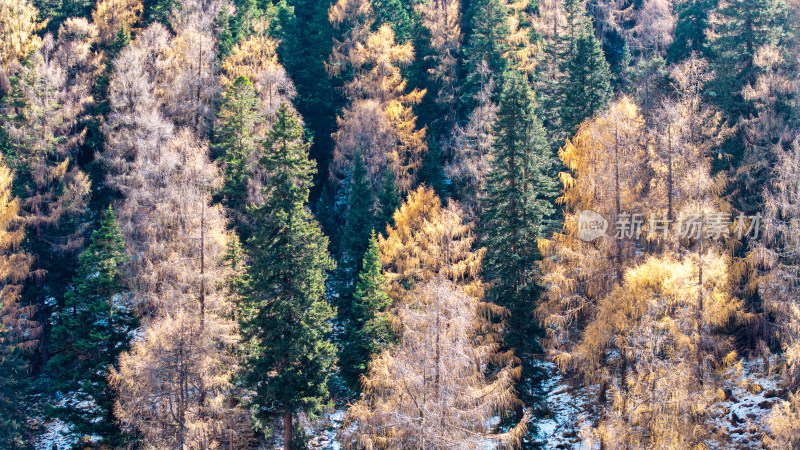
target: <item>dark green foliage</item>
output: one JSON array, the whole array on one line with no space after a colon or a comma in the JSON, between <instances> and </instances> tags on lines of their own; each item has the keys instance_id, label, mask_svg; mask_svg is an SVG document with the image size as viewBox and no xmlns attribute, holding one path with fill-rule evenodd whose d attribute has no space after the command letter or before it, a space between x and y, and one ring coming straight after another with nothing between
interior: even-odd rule
<instances>
[{"instance_id":1,"label":"dark green foliage","mask_svg":"<svg viewBox=\"0 0 800 450\"><path fill-rule=\"evenodd\" d=\"M39 11L39 16L42 21L47 20L46 31L55 33L63 22L67 19L73 17L85 17L90 18L91 11L93 4L93 0L32 0L31 2Z\"/></svg>"},{"instance_id":2,"label":"dark green foliage","mask_svg":"<svg viewBox=\"0 0 800 450\"><path fill-rule=\"evenodd\" d=\"M325 298L326 271L334 269L334 264L328 253L328 241L305 206L313 176L313 164L308 158L308 145L302 141L302 130L298 121L284 104L279 110L276 121L265 143L265 155L262 162L271 175L264 191L266 203L251 210L255 224L255 232L247 243L249 282L244 291L241 322L244 339L252 345L246 366L245 380L253 390L257 416L263 418L276 413L289 414L318 407L328 395L327 383L336 360L336 347L330 342L331 320L335 313Z\"/></svg>"},{"instance_id":3,"label":"dark green foliage","mask_svg":"<svg viewBox=\"0 0 800 450\"><path fill-rule=\"evenodd\" d=\"M445 177L443 169L443 161L441 149L439 142L431 142L428 153L426 153L419 171L418 179L420 184L425 184L433 188L436 193L443 197L446 192Z\"/></svg>"},{"instance_id":4,"label":"dark green foliage","mask_svg":"<svg viewBox=\"0 0 800 450\"><path fill-rule=\"evenodd\" d=\"M314 213L325 235L330 237L339 236L337 229L337 223L333 203L335 201L328 188L328 183L323 183L321 193L315 204ZM333 248L339 239L332 239L330 251L333 254L338 254L337 247Z\"/></svg>"},{"instance_id":5,"label":"dark green foliage","mask_svg":"<svg viewBox=\"0 0 800 450\"><path fill-rule=\"evenodd\" d=\"M309 144L303 140L303 130L298 120L285 102L279 107L274 124L263 144L264 152L260 162L261 166L270 174L269 179L265 186L264 193L266 198L264 211L272 213L277 211L292 212L307 201L315 169L313 162L308 157Z\"/></svg>"},{"instance_id":6,"label":"dark green foliage","mask_svg":"<svg viewBox=\"0 0 800 450\"><path fill-rule=\"evenodd\" d=\"M464 112L472 111L475 106L474 95L480 90L481 76L479 68L483 61L487 63L491 73L499 86L500 77L506 69L507 61L503 56L508 49L507 38L510 32L507 19L509 12L504 2L500 0L476 0L470 4L470 8L465 15L465 22L472 25L464 30L466 38L464 54L464 67L465 79L462 100Z\"/></svg>"},{"instance_id":7,"label":"dark green foliage","mask_svg":"<svg viewBox=\"0 0 800 450\"><path fill-rule=\"evenodd\" d=\"M245 37L253 33L251 22L261 16L261 12L259 9L255 0L237 0L234 2L236 7L234 15L227 10L223 10L217 19L217 23L219 27L218 44L218 58L223 59L230 54L230 52L235 45Z\"/></svg>"},{"instance_id":8,"label":"dark green foliage","mask_svg":"<svg viewBox=\"0 0 800 450\"><path fill-rule=\"evenodd\" d=\"M559 149L565 138L571 135L582 121L607 105L611 97L611 74L600 43L596 38L592 24L587 16L584 4L578 0L569 0L564 2L562 9L565 19L565 25L559 27L559 35L545 47L535 78L535 83L540 101L539 108L552 146Z\"/></svg>"},{"instance_id":9,"label":"dark green foliage","mask_svg":"<svg viewBox=\"0 0 800 450\"><path fill-rule=\"evenodd\" d=\"M231 211L235 225L240 228L240 232L247 233L245 210L248 202L248 182L252 177L259 145L257 131L264 121L253 85L246 77L238 77L229 88L223 100L218 113L218 121L213 148L214 155L220 159L223 172L224 184L221 190L223 204Z\"/></svg>"},{"instance_id":10,"label":"dark green foliage","mask_svg":"<svg viewBox=\"0 0 800 450\"><path fill-rule=\"evenodd\" d=\"M122 272L123 266L127 260L123 238L113 212L109 206L98 230L92 234L90 245L79 257L80 264L74 279L74 289L67 292L64 308L59 317L59 322L52 329L53 354L46 367L51 391L61 393L68 401L52 405L50 414L71 425L73 432L79 435L94 435L102 437L108 444L120 444L122 437L114 419L113 405L114 395L106 380L110 367L115 364L120 353L128 349L132 331L137 327L138 322L132 311L124 305L124 294L127 289ZM82 402L97 406L97 410L89 410L78 405Z\"/></svg>"},{"instance_id":11,"label":"dark green foliage","mask_svg":"<svg viewBox=\"0 0 800 450\"><path fill-rule=\"evenodd\" d=\"M708 45L708 32L709 22L708 11L715 4L717 0L691 0L677 6L677 20L675 28L675 36L667 54L668 62L675 63L688 58L694 52L700 55L708 56L709 52Z\"/></svg>"},{"instance_id":12,"label":"dark green foliage","mask_svg":"<svg viewBox=\"0 0 800 450\"><path fill-rule=\"evenodd\" d=\"M393 218L394 212L401 206L402 200L399 190L397 189L395 176L391 168L387 167L384 173L380 192L378 194L377 202L379 210L376 218L375 229L384 233L387 225L394 226Z\"/></svg>"},{"instance_id":13,"label":"dark green foliage","mask_svg":"<svg viewBox=\"0 0 800 450\"><path fill-rule=\"evenodd\" d=\"M742 88L748 84L754 84L760 71L754 61L756 51L762 46L769 43L779 44L785 30L786 16L786 4L780 0L731 0L723 5L718 11L721 21L716 31L718 36L711 44L713 55L713 64L717 77L709 86L709 96L713 98L718 105L732 117L749 114L748 107L741 94Z\"/></svg>"},{"instance_id":14,"label":"dark green foliage","mask_svg":"<svg viewBox=\"0 0 800 450\"><path fill-rule=\"evenodd\" d=\"M408 1L398 0L371 0L376 19L374 25L376 28L386 24L390 25L395 34L395 41L400 44L405 43L411 40L413 36L414 28L413 18L416 13L413 9L413 3Z\"/></svg>"},{"instance_id":15,"label":"dark green foliage","mask_svg":"<svg viewBox=\"0 0 800 450\"><path fill-rule=\"evenodd\" d=\"M116 193L105 184L107 167L102 164L97 156L103 151L105 143L105 136L102 130L103 120L108 114L110 110L108 99L108 92L113 66L113 61L120 52L130 44L132 36L129 30L123 26L116 31L114 39L106 51L107 58L104 68L96 77L92 90L92 94L95 101L92 107L91 119L87 125L87 132L80 164L84 165L92 183L96 188L92 190L89 207L90 211L95 212L95 217L100 218L109 204L113 201Z\"/></svg>"},{"instance_id":16,"label":"dark green foliage","mask_svg":"<svg viewBox=\"0 0 800 450\"><path fill-rule=\"evenodd\" d=\"M542 289L537 280L540 275L537 263L542 257L536 241L554 228L554 200L558 193L555 171L555 159L545 137L545 132L535 113L533 95L522 74L506 73L495 129L496 141L492 150L495 158L487 182L482 221L482 243L487 250L483 265L484 277L491 284L487 294L489 300L508 309L504 342L521 359L522 373L517 385L521 400L529 407L540 406L543 396L541 384L544 375L536 366L535 355L542 351L539 339L543 333L534 314Z\"/></svg>"},{"instance_id":17,"label":"dark green foliage","mask_svg":"<svg viewBox=\"0 0 800 450\"><path fill-rule=\"evenodd\" d=\"M566 62L565 70L566 76L563 88L563 101L561 109L562 128L570 134L582 121L607 105L611 99L610 74L609 67L599 42L595 37L591 28L586 28L575 41L574 48Z\"/></svg>"},{"instance_id":18,"label":"dark green foliage","mask_svg":"<svg viewBox=\"0 0 800 450\"><path fill-rule=\"evenodd\" d=\"M344 224L339 247L341 254L338 268L340 273L337 278L341 280L338 293L342 301L339 313L346 315L349 309L349 301L355 282L356 275L360 268L360 264L368 245L370 233L374 220L373 207L375 203L370 182L361 155L357 154L354 159L351 173L349 178L348 201L347 209L345 213Z\"/></svg>"},{"instance_id":19,"label":"dark green foliage","mask_svg":"<svg viewBox=\"0 0 800 450\"><path fill-rule=\"evenodd\" d=\"M318 198L328 172L328 166L333 157L334 141L331 136L336 130L336 120L337 110L345 104L343 97L337 90L329 77L324 64L331 52L333 43L333 31L329 22L327 12L332 2L313 0L287 0L287 5L292 9L282 9L279 18L282 27L281 44L278 49L279 58L296 87L298 94L294 101L295 107L303 118L309 134L314 139L309 151L312 159L316 161L318 169L317 190L312 191L312 198Z\"/></svg>"},{"instance_id":20,"label":"dark green foliage","mask_svg":"<svg viewBox=\"0 0 800 450\"><path fill-rule=\"evenodd\" d=\"M533 315L539 291L537 283L537 262L541 257L536 240L550 229L550 220L555 210L553 202L559 191L554 176L555 159L545 138L544 130L535 114L533 94L521 73L507 72L495 129L497 139L493 148L495 158L487 182L483 220L483 244L487 249L484 265L484 275L492 283L488 298L510 310L506 343L522 354L530 353L536 346L536 321Z\"/></svg>"},{"instance_id":21,"label":"dark green foliage","mask_svg":"<svg viewBox=\"0 0 800 450\"><path fill-rule=\"evenodd\" d=\"M224 253L223 259L231 271L226 287L229 296L233 301L237 308L241 306L240 295L247 290L249 281L247 277L246 268L246 253L238 234L234 233L230 233L225 254ZM233 312L238 314L238 311Z\"/></svg>"},{"instance_id":22,"label":"dark green foliage","mask_svg":"<svg viewBox=\"0 0 800 450\"><path fill-rule=\"evenodd\" d=\"M25 426L28 385L26 365L19 350L14 343L10 332L0 322L0 442L5 449L17 449L28 448L25 438L26 434Z\"/></svg>"},{"instance_id":23,"label":"dark green foliage","mask_svg":"<svg viewBox=\"0 0 800 450\"><path fill-rule=\"evenodd\" d=\"M380 261L380 253L377 242L377 235L373 229L370 236L368 248L364 256L358 282L352 297L351 312L351 320L347 328L347 339L341 355L341 362L342 374L351 386L358 390L359 376L366 371L371 355L375 353L390 343L394 338L392 330L384 313L392 302L386 291L386 278L383 274Z\"/></svg>"},{"instance_id":24,"label":"dark green foliage","mask_svg":"<svg viewBox=\"0 0 800 450\"><path fill-rule=\"evenodd\" d=\"M159 22L168 26L170 12L175 6L179 4L179 0L142 0L143 8L142 22L144 26L146 26L154 22Z\"/></svg>"}]
</instances>

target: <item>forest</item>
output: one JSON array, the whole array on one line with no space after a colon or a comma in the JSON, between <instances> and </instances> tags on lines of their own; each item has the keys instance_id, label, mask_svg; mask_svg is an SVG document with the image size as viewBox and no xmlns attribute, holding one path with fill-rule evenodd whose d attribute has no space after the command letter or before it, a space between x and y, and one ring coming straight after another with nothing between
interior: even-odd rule
<instances>
[{"instance_id":1,"label":"forest","mask_svg":"<svg viewBox=\"0 0 800 450\"><path fill-rule=\"evenodd\" d=\"M800 0L0 0L0 449L365 449L800 449Z\"/></svg>"}]
</instances>

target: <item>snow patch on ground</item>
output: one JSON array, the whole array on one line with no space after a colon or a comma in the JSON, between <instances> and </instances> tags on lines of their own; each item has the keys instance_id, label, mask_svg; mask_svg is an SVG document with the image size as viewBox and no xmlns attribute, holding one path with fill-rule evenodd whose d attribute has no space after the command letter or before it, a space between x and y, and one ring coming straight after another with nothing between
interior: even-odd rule
<instances>
[{"instance_id":1,"label":"snow patch on ground","mask_svg":"<svg viewBox=\"0 0 800 450\"><path fill-rule=\"evenodd\" d=\"M760 358L748 361L743 359L740 366L730 369L728 374L731 380L728 386L729 391L726 400L719 404L725 414L721 416L715 421L715 425L731 438L731 448L742 449L761 448L765 432L767 428L766 421L772 407L781 400L782 391L780 375L776 374L768 374L770 370L764 370L771 364L775 364L775 361L766 361Z\"/></svg>"},{"instance_id":2,"label":"snow patch on ground","mask_svg":"<svg viewBox=\"0 0 800 450\"><path fill-rule=\"evenodd\" d=\"M548 375L543 384L543 390L546 394L547 412L545 416L538 419L534 418L532 425L538 426L540 441L531 443L544 444L545 448L562 449L579 449L588 448L581 438L581 427L591 424L592 418L589 399L597 395L584 387L574 387L565 378L556 365L551 362L541 362L538 366L547 371Z\"/></svg>"},{"instance_id":3,"label":"snow patch on ground","mask_svg":"<svg viewBox=\"0 0 800 450\"><path fill-rule=\"evenodd\" d=\"M71 436L69 425L57 419L49 421L45 425L45 431L33 445L36 450L62 450L71 449L73 445L78 442L77 438Z\"/></svg>"}]
</instances>

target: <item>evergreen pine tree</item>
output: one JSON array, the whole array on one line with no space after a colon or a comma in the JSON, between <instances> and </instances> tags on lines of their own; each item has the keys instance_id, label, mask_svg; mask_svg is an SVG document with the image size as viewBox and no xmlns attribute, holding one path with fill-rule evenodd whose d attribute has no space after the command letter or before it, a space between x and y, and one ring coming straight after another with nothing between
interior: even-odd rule
<instances>
[{"instance_id":1,"label":"evergreen pine tree","mask_svg":"<svg viewBox=\"0 0 800 450\"><path fill-rule=\"evenodd\" d=\"M393 226L393 215L396 209L399 208L402 202L401 196L395 182L395 175L389 166L384 173L380 192L378 194L378 199L379 210L375 224L375 229L383 231L387 225Z\"/></svg>"},{"instance_id":2,"label":"evergreen pine tree","mask_svg":"<svg viewBox=\"0 0 800 450\"><path fill-rule=\"evenodd\" d=\"M506 343L522 355L528 354L538 345L535 340L536 322L533 314L539 290L537 283L537 262L541 257L537 241L549 228L549 221L555 209L553 203L557 193L557 184L553 177L555 160L549 148L541 123L535 114L534 97L522 74L508 71L505 78L495 129L494 159L487 183L483 219L484 243L487 249L484 266L485 277L492 282L488 299L510 310Z\"/></svg>"},{"instance_id":3,"label":"evergreen pine tree","mask_svg":"<svg viewBox=\"0 0 800 450\"><path fill-rule=\"evenodd\" d=\"M679 62L687 58L694 52L699 54L708 55L709 52L708 45L707 33L709 25L709 17L708 12L715 0L691 0L676 6L678 15L675 27L675 36L667 54L667 58L670 63L674 63Z\"/></svg>"},{"instance_id":4,"label":"evergreen pine tree","mask_svg":"<svg viewBox=\"0 0 800 450\"><path fill-rule=\"evenodd\" d=\"M105 442L113 445L120 444L121 438L114 414L114 395L107 381L110 366L116 364L119 354L129 349L129 339L138 322L132 310L124 306L124 293L127 289L124 280L122 270L127 259L122 235L112 209L108 207L99 227L92 235L90 245L79 257L79 266L74 279L74 290L68 292L59 323L52 330L53 345L57 347L47 365L52 392L60 392L72 400L53 407L52 414L70 425L73 432L79 435L101 436ZM95 408L85 408L86 401Z\"/></svg>"},{"instance_id":5,"label":"evergreen pine tree","mask_svg":"<svg viewBox=\"0 0 800 450\"><path fill-rule=\"evenodd\" d=\"M406 2L399 0L371 0L372 5L375 13L376 19L375 23L376 27L386 24L390 25L395 34L396 41L399 43L406 43L412 39L412 32L415 31L413 17L415 13L412 2Z\"/></svg>"},{"instance_id":6,"label":"evergreen pine tree","mask_svg":"<svg viewBox=\"0 0 800 450\"><path fill-rule=\"evenodd\" d=\"M339 295L342 301L339 313L346 315L349 309L350 297L353 291L356 275L360 269L360 264L369 243L369 238L374 216L373 211L374 200L370 181L367 177L367 172L360 154L357 154L353 162L352 172L349 178L348 203L345 215L344 226L339 247L341 254L339 267L341 283Z\"/></svg>"},{"instance_id":7,"label":"evergreen pine tree","mask_svg":"<svg viewBox=\"0 0 800 450\"><path fill-rule=\"evenodd\" d=\"M0 322L0 442L5 448L12 449L28 448L25 444L25 415L27 376L26 365L18 348L15 344L13 337L7 328Z\"/></svg>"},{"instance_id":8,"label":"evergreen pine tree","mask_svg":"<svg viewBox=\"0 0 800 450\"><path fill-rule=\"evenodd\" d=\"M351 320L347 332L347 340L341 356L341 365L344 378L353 386L358 386L359 376L366 372L370 356L392 341L393 333L385 314L386 309L390 306L391 300L387 293L386 278L383 274L380 259L380 252L377 241L377 234L372 230L363 260L358 282L352 297L351 312Z\"/></svg>"},{"instance_id":9,"label":"evergreen pine tree","mask_svg":"<svg viewBox=\"0 0 800 450\"><path fill-rule=\"evenodd\" d=\"M244 379L254 391L253 401L256 416L262 418L275 414L284 415L284 445L287 450L292 448L293 417L297 412L318 407L328 394L327 383L336 359L336 349L329 339L332 328L330 322L335 313L325 298L326 271L334 269L334 264L328 253L328 239L323 235L317 222L305 207L314 171L313 162L308 159L308 145L302 141L302 126L285 104L279 109L275 123L264 144L266 148L262 163L271 175L264 189L265 203L252 210L255 231L247 244L251 264L248 269L249 284L244 292L242 318L242 330L245 340L253 343Z\"/></svg>"},{"instance_id":10,"label":"evergreen pine tree","mask_svg":"<svg viewBox=\"0 0 800 450\"><path fill-rule=\"evenodd\" d=\"M718 105L733 117L737 117L741 114L748 115L747 106L741 91L748 84L755 85L760 69L755 61L757 51L765 44L780 44L784 25L787 8L786 3L779 0L731 0L725 2L717 11L719 25L716 28L716 37L711 44L714 56L714 67L717 77L709 87L711 91L710 96L716 99Z\"/></svg>"},{"instance_id":11,"label":"evergreen pine tree","mask_svg":"<svg viewBox=\"0 0 800 450\"><path fill-rule=\"evenodd\" d=\"M467 12L465 22L473 24L466 34L466 44L464 52L464 60L466 77L462 97L465 111L472 111L475 106L474 95L479 92L482 84L481 69L485 60L494 79L499 86L499 78L505 71L507 63L503 56L508 49L508 36L511 31L508 24L509 11L505 3L501 0L476 0Z\"/></svg>"},{"instance_id":12,"label":"evergreen pine tree","mask_svg":"<svg viewBox=\"0 0 800 450\"><path fill-rule=\"evenodd\" d=\"M256 158L258 143L257 129L263 123L264 119L259 110L259 102L252 83L246 77L238 77L229 88L218 113L219 124L214 151L222 161L224 183L221 192L225 206L231 211L235 224L240 227L240 231L246 237L246 221L245 210L248 203L248 182L251 177Z\"/></svg>"},{"instance_id":13,"label":"evergreen pine tree","mask_svg":"<svg viewBox=\"0 0 800 450\"><path fill-rule=\"evenodd\" d=\"M562 121L561 126L568 133L572 133L581 122L606 106L611 98L610 76L609 66L606 60L600 43L595 36L590 23L586 22L579 32L570 55L566 61L565 68L566 78L564 82L561 109L560 113Z\"/></svg>"}]
</instances>

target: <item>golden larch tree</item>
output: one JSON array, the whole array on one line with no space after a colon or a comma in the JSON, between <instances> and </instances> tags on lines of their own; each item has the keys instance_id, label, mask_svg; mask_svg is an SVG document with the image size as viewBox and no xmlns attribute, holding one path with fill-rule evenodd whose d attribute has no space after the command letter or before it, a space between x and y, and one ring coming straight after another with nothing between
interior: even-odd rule
<instances>
[{"instance_id":1,"label":"golden larch tree","mask_svg":"<svg viewBox=\"0 0 800 450\"><path fill-rule=\"evenodd\" d=\"M98 29L100 40L104 45L110 45L114 40L118 32L122 30L133 31L135 25L139 24L143 11L143 6L141 0L101 0L96 3L94 11L92 13L92 20Z\"/></svg>"},{"instance_id":2,"label":"golden larch tree","mask_svg":"<svg viewBox=\"0 0 800 450\"><path fill-rule=\"evenodd\" d=\"M34 306L30 305L25 307L20 306L18 302L23 282L28 278L32 259L29 255L20 249L20 245L25 235L19 200L12 195L11 188L13 180L13 176L9 168L2 164L0 168L0 279L4 281L0 291L0 325L11 331L14 337L15 343L25 350L30 350L36 347L41 331L41 326L33 320Z\"/></svg>"}]
</instances>

